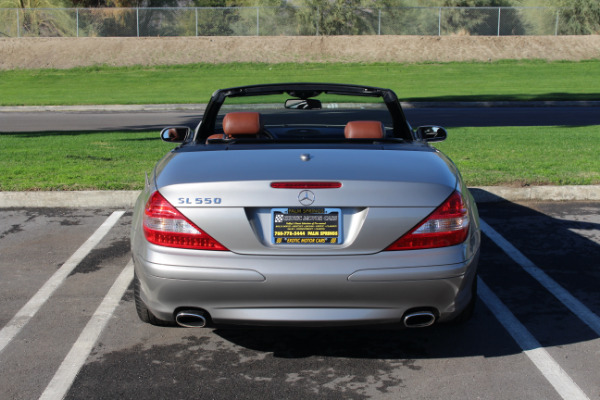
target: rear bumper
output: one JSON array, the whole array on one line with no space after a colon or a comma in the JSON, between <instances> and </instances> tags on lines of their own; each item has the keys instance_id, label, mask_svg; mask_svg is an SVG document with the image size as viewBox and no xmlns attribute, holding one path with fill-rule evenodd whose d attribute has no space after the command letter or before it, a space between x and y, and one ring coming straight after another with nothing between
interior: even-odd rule
<instances>
[{"instance_id":1,"label":"rear bumper","mask_svg":"<svg viewBox=\"0 0 600 400\"><path fill-rule=\"evenodd\" d=\"M407 252L384 252L367 256L279 257L244 256L220 252L196 252L193 263L184 250L179 265L149 261L134 253L136 274L140 280L141 298L153 314L161 320L173 321L175 311L182 308L200 308L207 311L215 323L229 324L319 326L399 323L408 309L433 309L440 321L449 320L462 311L471 299L471 285L476 274L478 252L466 261L464 245L450 248ZM465 261L444 264L441 260L461 259ZM153 258L164 260L168 258L162 256ZM175 262L178 257L167 257Z\"/></svg>"}]
</instances>

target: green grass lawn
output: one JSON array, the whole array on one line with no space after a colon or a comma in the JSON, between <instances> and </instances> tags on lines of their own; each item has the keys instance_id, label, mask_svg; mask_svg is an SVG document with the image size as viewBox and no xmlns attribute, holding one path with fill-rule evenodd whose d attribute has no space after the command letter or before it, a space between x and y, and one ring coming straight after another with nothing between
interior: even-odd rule
<instances>
[{"instance_id":1,"label":"green grass lawn","mask_svg":"<svg viewBox=\"0 0 600 400\"><path fill-rule=\"evenodd\" d=\"M143 188L144 174L151 171L155 163L174 146L161 141L157 132L105 132L101 133L79 132L59 133L0 133L0 169L4 172L0 181L0 190L5 191L32 190L126 190Z\"/></svg>"},{"instance_id":2,"label":"green grass lawn","mask_svg":"<svg viewBox=\"0 0 600 400\"><path fill-rule=\"evenodd\" d=\"M413 63L409 64L389 63L364 64L324 63L292 63L274 64L244 63L141 67L93 67L62 70L20 70L0 71L0 105L51 105L205 103L215 89L250 84L288 82L320 82L349 83L392 88L402 100L419 101L480 101L503 100L600 100L600 79L592 78L600 76L600 60L573 62L550 62L534 60L530 61L511 61L459 63Z\"/></svg>"},{"instance_id":3,"label":"green grass lawn","mask_svg":"<svg viewBox=\"0 0 600 400\"><path fill-rule=\"evenodd\" d=\"M538 127L454 128L449 131L449 138L435 146L452 158L459 168L469 186L492 185L509 185L514 186L537 185L583 185L600 183L600 160L598 154L600 147L600 126L572 127L557 126L551 127Z\"/></svg>"},{"instance_id":4,"label":"green grass lawn","mask_svg":"<svg viewBox=\"0 0 600 400\"><path fill-rule=\"evenodd\" d=\"M70 133L4 133L0 135L0 167L2 174L0 181L0 191L31 190L121 190L142 189L144 180L144 174L151 171L155 163L174 146L158 139L158 132L74 132ZM581 127L523 127L459 128L450 129L448 140L435 145L454 159L469 186L497 185L600 184L600 163L597 158L600 145L600 126Z\"/></svg>"}]
</instances>

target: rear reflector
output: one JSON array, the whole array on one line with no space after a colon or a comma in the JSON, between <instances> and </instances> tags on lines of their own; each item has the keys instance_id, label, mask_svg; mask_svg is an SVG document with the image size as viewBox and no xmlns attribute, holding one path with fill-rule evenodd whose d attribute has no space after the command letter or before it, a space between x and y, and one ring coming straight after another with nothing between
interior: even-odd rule
<instances>
[{"instance_id":1,"label":"rear reflector","mask_svg":"<svg viewBox=\"0 0 600 400\"><path fill-rule=\"evenodd\" d=\"M463 199L460 193L455 191L450 197L422 222L387 248L388 251L405 250L410 250L445 247L460 244L466 240L469 228L469 216Z\"/></svg>"},{"instance_id":2,"label":"rear reflector","mask_svg":"<svg viewBox=\"0 0 600 400\"><path fill-rule=\"evenodd\" d=\"M283 189L330 189L341 188L342 186L341 182L272 182L271 185L272 188Z\"/></svg>"},{"instance_id":3,"label":"rear reflector","mask_svg":"<svg viewBox=\"0 0 600 400\"><path fill-rule=\"evenodd\" d=\"M227 249L199 228L185 217L174 207L157 191L153 193L146 204L143 222L143 228L146 239L151 243L162 246L180 248L203 250L214 250L223 251Z\"/></svg>"}]
</instances>

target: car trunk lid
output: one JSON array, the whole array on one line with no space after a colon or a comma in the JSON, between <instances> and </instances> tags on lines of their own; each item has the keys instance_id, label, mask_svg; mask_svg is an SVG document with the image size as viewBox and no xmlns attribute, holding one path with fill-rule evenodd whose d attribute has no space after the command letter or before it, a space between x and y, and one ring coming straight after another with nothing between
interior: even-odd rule
<instances>
[{"instance_id":1,"label":"car trunk lid","mask_svg":"<svg viewBox=\"0 0 600 400\"><path fill-rule=\"evenodd\" d=\"M453 165L441 154L431 149L406 150L292 149L233 151L208 151L173 153L157 167L156 186L163 196L183 214L230 250L242 254L367 254L380 251L400 237L428 215L452 193L456 185ZM300 213L306 208L311 215L338 217L339 240L327 243L311 241L301 243L277 242L275 221L276 215ZM273 188L273 182L336 182L340 187L331 188ZM315 223L306 225L305 237L315 229ZM303 202L308 190L310 203Z\"/></svg>"}]
</instances>

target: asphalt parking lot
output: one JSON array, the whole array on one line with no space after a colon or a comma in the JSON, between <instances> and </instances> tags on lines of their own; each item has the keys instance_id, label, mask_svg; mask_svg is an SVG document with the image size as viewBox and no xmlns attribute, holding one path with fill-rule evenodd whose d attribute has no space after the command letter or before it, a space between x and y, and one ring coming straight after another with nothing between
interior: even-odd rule
<instances>
[{"instance_id":1,"label":"asphalt parking lot","mask_svg":"<svg viewBox=\"0 0 600 400\"><path fill-rule=\"evenodd\" d=\"M479 300L474 318L463 326L449 325L410 330L191 329L154 327L138 321L133 300L129 246L131 210L33 208L0 210L0 397L8 399L65 398L70 399L159 398L192 399L305 399L311 397L339 399L389 399L411 398L434 399L600 399L600 202L501 202L480 204L479 208L484 227L482 258L480 262Z\"/></svg>"}]
</instances>

